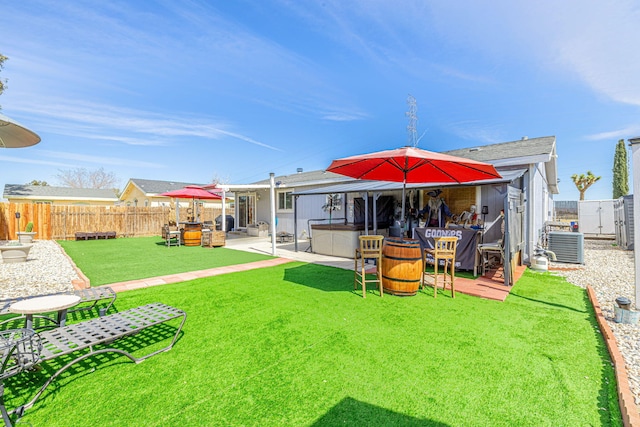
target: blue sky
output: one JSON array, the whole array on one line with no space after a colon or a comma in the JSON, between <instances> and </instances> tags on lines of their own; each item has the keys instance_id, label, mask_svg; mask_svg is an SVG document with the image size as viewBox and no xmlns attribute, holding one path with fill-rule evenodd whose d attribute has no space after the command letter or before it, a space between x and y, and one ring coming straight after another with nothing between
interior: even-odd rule
<instances>
[{"instance_id":1,"label":"blue sky","mask_svg":"<svg viewBox=\"0 0 640 427\"><path fill-rule=\"evenodd\" d=\"M407 95L411 94L417 101L419 148L438 151L551 135L557 136L560 193L555 200L577 200L578 193L569 176L589 170L603 178L585 193L588 199L610 199L613 158L616 141L640 135L640 31L640 5L627 0L501 1L266 0L206 1L5 1L0 16L0 52L9 58L0 77L8 79L8 87L0 100L2 112L40 134L43 142L31 148L0 150L0 185L26 183L36 178L56 186L59 171L78 167L113 172L123 186L130 177L208 183L215 179L240 185L268 178L269 171L278 175L325 168L336 158L408 145Z\"/></svg>"}]
</instances>

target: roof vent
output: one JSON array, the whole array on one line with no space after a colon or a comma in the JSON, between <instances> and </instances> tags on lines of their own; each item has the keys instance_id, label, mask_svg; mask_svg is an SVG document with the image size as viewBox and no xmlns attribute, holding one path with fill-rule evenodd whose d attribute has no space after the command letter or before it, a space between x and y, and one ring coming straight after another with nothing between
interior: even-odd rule
<instances>
[{"instance_id":1,"label":"roof vent","mask_svg":"<svg viewBox=\"0 0 640 427\"><path fill-rule=\"evenodd\" d=\"M524 136L523 135L522 140L528 140L528 136Z\"/></svg>"},{"instance_id":2,"label":"roof vent","mask_svg":"<svg viewBox=\"0 0 640 427\"><path fill-rule=\"evenodd\" d=\"M474 148L470 148L469 151L471 152L480 151L480 148L478 147L472 147Z\"/></svg>"},{"instance_id":3,"label":"roof vent","mask_svg":"<svg viewBox=\"0 0 640 427\"><path fill-rule=\"evenodd\" d=\"M302 173L303 172L303 168L297 168L297 173Z\"/></svg>"}]
</instances>

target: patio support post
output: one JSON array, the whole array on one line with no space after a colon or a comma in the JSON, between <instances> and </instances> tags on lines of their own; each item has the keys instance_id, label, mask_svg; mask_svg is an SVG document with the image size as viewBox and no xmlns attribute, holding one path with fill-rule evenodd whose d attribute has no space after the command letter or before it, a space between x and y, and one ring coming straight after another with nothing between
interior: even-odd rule
<instances>
[{"instance_id":1,"label":"patio support post","mask_svg":"<svg viewBox=\"0 0 640 427\"><path fill-rule=\"evenodd\" d=\"M373 234L376 235L378 230L377 225L377 201L378 199L381 195L381 193L377 192L373 194Z\"/></svg>"},{"instance_id":2,"label":"patio support post","mask_svg":"<svg viewBox=\"0 0 640 427\"><path fill-rule=\"evenodd\" d=\"M363 192L365 193L361 193L363 197L364 201L364 216L365 224L364 222L365 231L365 235L369 235L368 228L368 192Z\"/></svg>"},{"instance_id":3,"label":"patio support post","mask_svg":"<svg viewBox=\"0 0 640 427\"><path fill-rule=\"evenodd\" d=\"M630 144L632 152L632 165L633 187L633 211L636 218L640 209L640 137L636 137L628 140ZM636 226L634 230L633 240L636 250L634 250L635 270L635 304L637 307L640 302L640 288L639 284L640 276L640 250L638 250L640 241L640 227Z\"/></svg>"},{"instance_id":4,"label":"patio support post","mask_svg":"<svg viewBox=\"0 0 640 427\"><path fill-rule=\"evenodd\" d=\"M505 231L503 237L503 281L504 285L508 286L512 285L510 278L511 274L511 248L510 225L510 219L512 219L511 205L510 201L508 187L507 189L507 193L505 197L503 206L504 212L504 225Z\"/></svg>"},{"instance_id":5,"label":"patio support post","mask_svg":"<svg viewBox=\"0 0 640 427\"><path fill-rule=\"evenodd\" d=\"M297 209L298 195L294 195L293 205L294 213L293 211L294 217L294 251L298 253L298 243L297 222Z\"/></svg>"},{"instance_id":6,"label":"patio support post","mask_svg":"<svg viewBox=\"0 0 640 427\"><path fill-rule=\"evenodd\" d=\"M276 222L275 195L275 180L273 171L270 174L270 220L271 236L272 252L272 256L276 257L276 227L275 220Z\"/></svg>"},{"instance_id":7,"label":"patio support post","mask_svg":"<svg viewBox=\"0 0 640 427\"><path fill-rule=\"evenodd\" d=\"M221 231L226 232L226 190L224 187L222 190L222 201L221 222Z\"/></svg>"}]
</instances>

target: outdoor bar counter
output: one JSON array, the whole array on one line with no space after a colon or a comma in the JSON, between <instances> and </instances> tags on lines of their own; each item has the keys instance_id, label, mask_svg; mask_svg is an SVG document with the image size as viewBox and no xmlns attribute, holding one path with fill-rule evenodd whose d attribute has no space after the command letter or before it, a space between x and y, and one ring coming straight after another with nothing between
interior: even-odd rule
<instances>
[{"instance_id":1,"label":"outdoor bar counter","mask_svg":"<svg viewBox=\"0 0 640 427\"><path fill-rule=\"evenodd\" d=\"M311 224L312 246L313 253L342 257L353 258L355 251L359 244L358 237L365 228L363 224L340 224Z\"/></svg>"}]
</instances>

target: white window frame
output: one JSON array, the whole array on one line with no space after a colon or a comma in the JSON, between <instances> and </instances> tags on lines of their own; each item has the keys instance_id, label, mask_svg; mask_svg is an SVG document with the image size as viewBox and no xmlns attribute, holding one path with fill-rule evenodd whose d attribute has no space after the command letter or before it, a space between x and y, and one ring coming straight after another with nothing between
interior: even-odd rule
<instances>
[{"instance_id":1,"label":"white window frame","mask_svg":"<svg viewBox=\"0 0 640 427\"><path fill-rule=\"evenodd\" d=\"M277 192L277 212L293 212L293 191L294 190L291 189L287 190L282 190ZM288 209L286 206L287 197L287 193L290 200L290 206ZM285 205L285 207L281 209L281 201L283 201Z\"/></svg>"}]
</instances>

